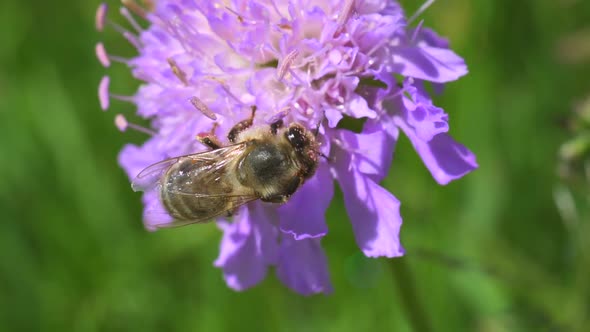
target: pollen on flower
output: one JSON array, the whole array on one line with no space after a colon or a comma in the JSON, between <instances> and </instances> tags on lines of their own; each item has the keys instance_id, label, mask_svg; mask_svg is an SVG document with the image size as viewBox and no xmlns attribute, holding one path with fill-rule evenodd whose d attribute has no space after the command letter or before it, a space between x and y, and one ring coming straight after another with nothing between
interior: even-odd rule
<instances>
[{"instance_id":1,"label":"pollen on flower","mask_svg":"<svg viewBox=\"0 0 590 332\"><path fill-rule=\"evenodd\" d=\"M190 100L191 104L204 115L210 119L212 120L216 120L217 116L210 110L206 104L202 102L199 98L198 98L194 96L190 98Z\"/></svg>"},{"instance_id":2,"label":"pollen on flower","mask_svg":"<svg viewBox=\"0 0 590 332\"><path fill-rule=\"evenodd\" d=\"M277 69L277 76L279 80L282 80L287 72L289 71L290 67L293 62L297 57L299 55L299 51L296 49L289 53L282 59L279 62Z\"/></svg>"},{"instance_id":3,"label":"pollen on flower","mask_svg":"<svg viewBox=\"0 0 590 332\"><path fill-rule=\"evenodd\" d=\"M182 71L177 64L175 60L169 57L167 60L168 63L175 76L186 86L190 85L189 84L188 80L187 80L185 72Z\"/></svg>"}]
</instances>

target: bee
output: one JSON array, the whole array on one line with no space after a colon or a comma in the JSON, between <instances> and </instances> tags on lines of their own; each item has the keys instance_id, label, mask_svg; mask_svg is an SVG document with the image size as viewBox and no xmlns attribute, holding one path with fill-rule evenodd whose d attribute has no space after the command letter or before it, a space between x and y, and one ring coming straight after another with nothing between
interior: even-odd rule
<instances>
[{"instance_id":1,"label":"bee","mask_svg":"<svg viewBox=\"0 0 590 332\"><path fill-rule=\"evenodd\" d=\"M199 141L211 149L207 151L171 158L149 166L140 172L131 184L135 191L158 190L161 202L168 214L174 218L173 222L162 227L173 227L206 222L220 216L231 216L241 205L257 200L274 203L285 203L302 185L305 181L313 176L318 166L319 145L316 139L317 129L313 133L300 124L294 122L285 128L282 120L277 120L269 125L253 127L253 121L256 109L252 107L252 114L248 119L238 122L228 133L227 138L230 144L224 146L214 134L215 126L211 133L203 133L196 136Z\"/></svg>"}]
</instances>

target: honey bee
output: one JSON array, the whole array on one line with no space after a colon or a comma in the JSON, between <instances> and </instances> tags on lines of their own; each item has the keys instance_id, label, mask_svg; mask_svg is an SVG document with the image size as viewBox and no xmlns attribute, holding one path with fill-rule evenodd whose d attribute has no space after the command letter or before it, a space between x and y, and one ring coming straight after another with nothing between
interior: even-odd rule
<instances>
[{"instance_id":1,"label":"honey bee","mask_svg":"<svg viewBox=\"0 0 590 332\"><path fill-rule=\"evenodd\" d=\"M297 191L306 180L313 176L318 166L319 146L316 139L317 129L314 134L298 123L293 123L285 127L281 119L267 126L253 127L253 121L256 109L253 107L251 116L247 119L239 122L229 131L227 137L230 144L223 146L213 132L196 136L200 142L209 147L209 151L176 157L162 161L147 167L139 173L132 183L134 191L158 190L161 203L174 221L162 227L173 227L206 222L220 216L231 216L239 206L258 199L265 202L284 203Z\"/></svg>"}]
</instances>

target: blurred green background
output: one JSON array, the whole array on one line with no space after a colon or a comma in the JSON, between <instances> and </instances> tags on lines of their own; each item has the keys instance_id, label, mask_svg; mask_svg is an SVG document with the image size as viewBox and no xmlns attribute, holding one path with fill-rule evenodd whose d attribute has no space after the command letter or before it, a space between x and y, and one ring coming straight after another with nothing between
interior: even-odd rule
<instances>
[{"instance_id":1,"label":"blurred green background","mask_svg":"<svg viewBox=\"0 0 590 332\"><path fill-rule=\"evenodd\" d=\"M406 138L401 138L390 177L383 183L401 200L404 223L402 238L408 256L393 260L364 258L356 246L338 194L328 213L330 232L324 241L335 291L331 296L301 297L280 284L272 272L260 286L239 294L228 289L212 263L217 254L220 232L212 225L149 233L142 227L140 195L131 191L127 178L116 162L117 151L127 142L142 142L142 135L117 131L113 124L114 113L133 113L133 105L115 101L107 113L100 112L95 90L105 71L94 58L94 43L102 40L113 53L132 57L133 51L112 28L101 34L94 31L95 1L28 1L4 0L0 2L0 300L0 331L222 331L226 330L279 331L590 331L590 234L588 182L561 180L557 174L559 145L573 137L566 125L577 103L590 94L590 2L583 0L537 1L438 1L422 16L428 25L450 38L454 49L467 59L471 74L447 86L446 92L434 101L450 113L453 136L476 152L481 169L443 188L430 177ZM138 84L123 66L115 64L110 70L112 91L132 95ZM411 14L423 1L405 0L403 4ZM113 0L109 17L118 20Z\"/></svg>"}]
</instances>

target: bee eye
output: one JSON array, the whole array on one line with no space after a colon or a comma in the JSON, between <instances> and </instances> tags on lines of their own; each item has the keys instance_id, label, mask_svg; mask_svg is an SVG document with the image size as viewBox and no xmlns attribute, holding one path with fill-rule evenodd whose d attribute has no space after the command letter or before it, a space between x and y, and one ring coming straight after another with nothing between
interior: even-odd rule
<instances>
[{"instance_id":1,"label":"bee eye","mask_svg":"<svg viewBox=\"0 0 590 332\"><path fill-rule=\"evenodd\" d=\"M305 136L303 131L301 128L297 127L290 127L285 134L285 135L287 139L294 148L298 150L304 148L308 143L307 137Z\"/></svg>"}]
</instances>

